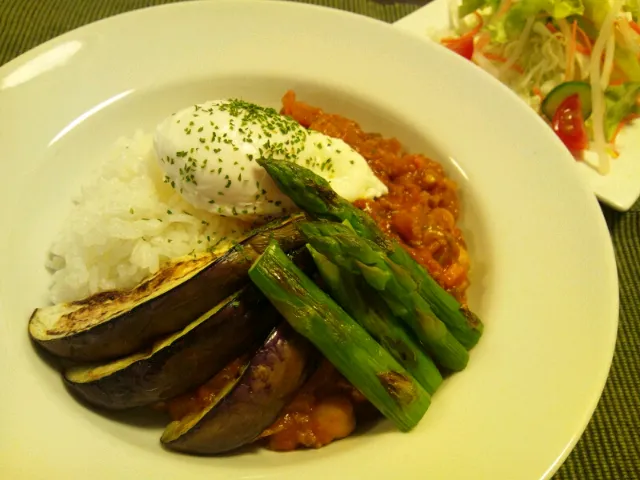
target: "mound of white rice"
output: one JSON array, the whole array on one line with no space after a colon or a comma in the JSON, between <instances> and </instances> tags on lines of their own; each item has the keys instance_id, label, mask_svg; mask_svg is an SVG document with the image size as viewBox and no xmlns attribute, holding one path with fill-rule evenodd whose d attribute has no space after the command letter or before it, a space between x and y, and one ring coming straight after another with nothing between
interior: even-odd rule
<instances>
[{"instance_id":1,"label":"mound of white rice","mask_svg":"<svg viewBox=\"0 0 640 480\"><path fill-rule=\"evenodd\" d=\"M55 303L80 299L100 291L133 287L145 277L155 272L169 259L204 251L237 238L247 229L247 225L237 220L217 216L194 208L188 204L168 185L163 182L163 175L157 164L153 147L152 136L139 133L131 139L120 139L113 151L94 179L84 186L50 251L48 266L53 272L53 280L50 291L51 300Z\"/></svg>"}]
</instances>

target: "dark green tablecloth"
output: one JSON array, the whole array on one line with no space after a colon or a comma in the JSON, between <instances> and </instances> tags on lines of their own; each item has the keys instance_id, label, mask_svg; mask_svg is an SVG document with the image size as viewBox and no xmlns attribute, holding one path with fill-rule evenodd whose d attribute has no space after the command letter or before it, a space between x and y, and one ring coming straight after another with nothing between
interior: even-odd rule
<instances>
[{"instance_id":1,"label":"dark green tablecloth","mask_svg":"<svg viewBox=\"0 0 640 480\"><path fill-rule=\"evenodd\" d=\"M574 451L556 476L557 479L607 479L624 480L640 477L640 202L629 212L623 215L603 207L613 239L619 267L621 308L618 343L610 377L599 406L585 434ZM48 39L79 26L108 16L142 7L173 2L177 0L0 0L0 65ZM402 0L406 3L393 4L388 0L381 0L377 3L370 0L302 0L308 2L347 10L392 22L412 12L428 0Z\"/></svg>"}]
</instances>

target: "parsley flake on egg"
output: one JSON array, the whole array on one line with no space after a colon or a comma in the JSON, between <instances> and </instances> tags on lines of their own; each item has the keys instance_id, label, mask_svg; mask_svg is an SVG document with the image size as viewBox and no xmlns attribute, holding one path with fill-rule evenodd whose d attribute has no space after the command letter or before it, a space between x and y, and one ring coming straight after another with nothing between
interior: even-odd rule
<instances>
[{"instance_id":1,"label":"parsley flake on egg","mask_svg":"<svg viewBox=\"0 0 640 480\"><path fill-rule=\"evenodd\" d=\"M305 128L290 118L280 115L276 110L236 99L211 101L186 108L165 119L156 129L154 146L167 182L188 202L197 208L222 215L251 219L257 216L273 216L280 215L296 209L290 199L282 194L263 168L254 161L261 157L292 161L310 169L327 180L338 194L350 201L374 198L387 193L387 188L374 174L363 157L344 142Z\"/></svg>"}]
</instances>

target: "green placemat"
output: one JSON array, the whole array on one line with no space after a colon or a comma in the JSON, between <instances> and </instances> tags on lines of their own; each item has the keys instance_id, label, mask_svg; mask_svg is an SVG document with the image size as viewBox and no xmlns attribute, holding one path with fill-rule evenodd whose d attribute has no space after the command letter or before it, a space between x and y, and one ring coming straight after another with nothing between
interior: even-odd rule
<instances>
[{"instance_id":1,"label":"green placemat","mask_svg":"<svg viewBox=\"0 0 640 480\"><path fill-rule=\"evenodd\" d=\"M622 214L603 208L612 236L619 266L621 311L618 343L610 377L599 405L590 424L578 445L555 477L559 480L570 479L609 479L622 480L640 478L640 201L629 213ZM43 42L76 27L122 12L153 5L172 3L177 0L0 0L0 65ZM305 2L342 9L392 22L414 11L418 6L405 3L394 4L380 0L380 4L370 0L301 0ZM523 431L523 442L526 435Z\"/></svg>"}]
</instances>

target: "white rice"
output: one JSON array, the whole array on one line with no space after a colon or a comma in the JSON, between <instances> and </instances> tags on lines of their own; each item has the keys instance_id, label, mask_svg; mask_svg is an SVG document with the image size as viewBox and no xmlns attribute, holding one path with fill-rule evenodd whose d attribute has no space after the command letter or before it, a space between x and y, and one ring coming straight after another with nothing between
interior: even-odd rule
<instances>
[{"instance_id":1,"label":"white rice","mask_svg":"<svg viewBox=\"0 0 640 480\"><path fill-rule=\"evenodd\" d=\"M51 300L55 303L77 300L100 291L133 287L148 275L155 272L170 259L207 250L217 244L230 242L247 229L247 225L235 219L220 217L194 208L183 200L171 187L163 182L163 175L157 164L151 135L138 133L131 139L120 139L94 179L84 186L60 232L53 243L47 265L53 272L53 280L50 290Z\"/></svg>"}]
</instances>

